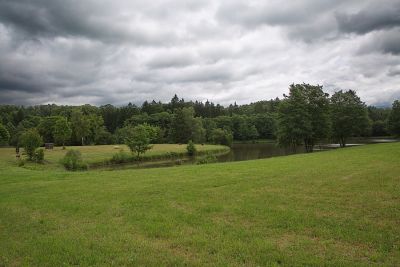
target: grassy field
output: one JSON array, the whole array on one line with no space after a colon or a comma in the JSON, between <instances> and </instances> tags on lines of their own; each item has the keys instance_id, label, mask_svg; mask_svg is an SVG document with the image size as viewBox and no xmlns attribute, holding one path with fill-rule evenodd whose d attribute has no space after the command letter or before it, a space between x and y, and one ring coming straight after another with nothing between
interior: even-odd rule
<instances>
[{"instance_id":1,"label":"grassy field","mask_svg":"<svg viewBox=\"0 0 400 267\"><path fill-rule=\"evenodd\" d=\"M0 266L18 266L22 265L43 266L93 265L102 266L205 266L400 266L400 142L341 149L322 153L304 154L253 161L153 169L77 172L29 170L12 165L3 157L0 164Z\"/></svg>"},{"instance_id":2,"label":"grassy field","mask_svg":"<svg viewBox=\"0 0 400 267\"><path fill-rule=\"evenodd\" d=\"M68 149L73 149L78 150L82 153L82 157L85 162L89 164L98 164L110 160L114 154L119 152L121 149L128 153L131 150L125 145L100 145L96 146L68 146L65 151L60 147L56 147L52 150L45 150L45 165L29 164L28 163L27 168L42 169L56 168L63 169L59 162L65 154ZM186 148L186 144L155 144L152 149L148 151L142 156L144 159L152 157L157 157L165 155L168 153L173 152L179 154L184 154L187 152ZM15 163L15 148L2 148L0 151L0 160L9 162L10 164ZM215 145L206 145L196 145L196 149L201 153L208 151L213 152L228 150L229 148L225 146Z\"/></svg>"}]
</instances>

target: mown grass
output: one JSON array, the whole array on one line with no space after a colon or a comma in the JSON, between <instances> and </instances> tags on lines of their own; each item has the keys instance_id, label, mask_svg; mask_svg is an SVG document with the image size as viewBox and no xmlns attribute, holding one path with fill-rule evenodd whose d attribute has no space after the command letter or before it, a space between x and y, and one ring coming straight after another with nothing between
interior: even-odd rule
<instances>
[{"instance_id":1,"label":"mown grass","mask_svg":"<svg viewBox=\"0 0 400 267\"><path fill-rule=\"evenodd\" d=\"M129 148L125 145L99 145L95 146L70 146L63 150L62 147L56 147L51 150L45 150L45 161L43 165L38 165L28 164L27 168L42 169L57 168L62 169L60 161L69 149L79 150L81 152L83 161L94 166L96 165L109 164L114 154L115 154L122 150L129 154L130 154ZM143 160L158 159L173 153L178 156L187 155L186 144L156 144L142 156ZM229 148L225 146L204 144L204 145L197 144L196 147L199 153L229 151ZM0 159L6 160L10 163L15 161L15 148L0 148Z\"/></svg>"},{"instance_id":2,"label":"mown grass","mask_svg":"<svg viewBox=\"0 0 400 267\"><path fill-rule=\"evenodd\" d=\"M5 162L1 163L0 194L0 265L11 266L29 265L38 266L88 265L107 266L205 266L400 266L400 143L363 146L311 154L305 154L252 161L169 168L71 173L54 170L50 171L32 170L16 167Z\"/></svg>"}]
</instances>

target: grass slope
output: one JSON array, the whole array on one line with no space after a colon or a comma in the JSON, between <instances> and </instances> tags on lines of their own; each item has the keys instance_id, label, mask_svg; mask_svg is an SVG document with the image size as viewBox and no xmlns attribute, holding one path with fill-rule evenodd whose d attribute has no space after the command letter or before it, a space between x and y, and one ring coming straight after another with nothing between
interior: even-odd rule
<instances>
[{"instance_id":1,"label":"grass slope","mask_svg":"<svg viewBox=\"0 0 400 267\"><path fill-rule=\"evenodd\" d=\"M3 165L0 174L0 265L13 266L24 265L47 266L78 265L123 265L170 266L181 265L200 266L204 265L223 266L297 266L325 266L400 266L400 143L365 146L311 154L306 154L252 161L171 168L73 173L54 171L44 172Z\"/></svg>"}]
</instances>

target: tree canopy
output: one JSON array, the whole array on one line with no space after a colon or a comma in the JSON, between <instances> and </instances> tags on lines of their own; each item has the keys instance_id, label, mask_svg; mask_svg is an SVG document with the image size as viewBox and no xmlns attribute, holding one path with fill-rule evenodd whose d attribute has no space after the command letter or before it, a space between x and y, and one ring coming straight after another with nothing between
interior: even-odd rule
<instances>
[{"instance_id":1,"label":"tree canopy","mask_svg":"<svg viewBox=\"0 0 400 267\"><path fill-rule=\"evenodd\" d=\"M370 130L370 122L366 106L357 95L355 91L349 90L344 92L341 90L332 95L331 100L332 135L334 139L336 139L342 147L346 146L346 142L349 137L355 136L368 135Z\"/></svg>"},{"instance_id":2,"label":"tree canopy","mask_svg":"<svg viewBox=\"0 0 400 267\"><path fill-rule=\"evenodd\" d=\"M0 145L4 145L8 144L9 138L10 140L10 135L8 131L4 125L0 123Z\"/></svg>"},{"instance_id":3,"label":"tree canopy","mask_svg":"<svg viewBox=\"0 0 400 267\"><path fill-rule=\"evenodd\" d=\"M158 128L145 124L141 124L133 127L132 126L128 126L125 139L125 143L130 149L132 153L136 153L136 157L140 159L141 154L144 154L148 150L152 148L151 142L157 135Z\"/></svg>"},{"instance_id":4,"label":"tree canopy","mask_svg":"<svg viewBox=\"0 0 400 267\"><path fill-rule=\"evenodd\" d=\"M72 130L69 123L66 118L62 117L61 117L59 118L58 118L56 122L55 122L53 134L55 141L63 146L63 149L65 149L65 143L71 138Z\"/></svg>"},{"instance_id":5,"label":"tree canopy","mask_svg":"<svg viewBox=\"0 0 400 267\"><path fill-rule=\"evenodd\" d=\"M293 149L300 144L304 144L306 151L312 152L314 145L317 141L328 137L330 131L329 108L329 95L323 92L322 86L315 86L307 84L292 84L289 89L289 95L285 95L285 99L280 103L278 111L278 142L280 145L293 147Z\"/></svg>"},{"instance_id":6,"label":"tree canopy","mask_svg":"<svg viewBox=\"0 0 400 267\"><path fill-rule=\"evenodd\" d=\"M392 108L388 120L388 126L390 133L396 136L400 136L400 102L399 100L395 100L392 106Z\"/></svg>"},{"instance_id":7,"label":"tree canopy","mask_svg":"<svg viewBox=\"0 0 400 267\"><path fill-rule=\"evenodd\" d=\"M124 106L114 106L109 104L98 107L90 105L74 106L45 105L29 106L0 105L0 122L8 132L10 136L7 143L17 146L21 136L27 130L36 128L42 137L44 142L54 142L66 145L82 145L123 143L126 133L130 126L134 127L143 124L158 127L158 137L151 142L156 143L186 143L190 140L197 143L221 141L223 136L237 140L272 139L277 138L281 145L295 147L303 144L310 152L314 144L326 139L342 140L341 135L348 137L362 135L385 136L390 134L389 127L394 135L395 114L389 122L391 107L366 107L355 93L341 92L342 96L338 93L330 98L323 90L322 86L306 84L294 84L289 87L289 94L282 99L264 100L242 105L235 103L225 106L208 101L186 101L176 95L167 103L153 100L143 102L142 106L129 103ZM68 124L71 131L70 135L67 126L65 135L61 139L62 130ZM354 113L350 107L358 107ZM373 130L369 134L370 122Z\"/></svg>"}]
</instances>

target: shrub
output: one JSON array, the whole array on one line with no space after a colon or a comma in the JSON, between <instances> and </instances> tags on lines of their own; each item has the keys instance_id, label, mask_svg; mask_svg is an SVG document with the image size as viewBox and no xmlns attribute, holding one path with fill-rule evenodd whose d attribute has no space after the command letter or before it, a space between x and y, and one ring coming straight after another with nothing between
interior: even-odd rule
<instances>
[{"instance_id":1,"label":"shrub","mask_svg":"<svg viewBox=\"0 0 400 267\"><path fill-rule=\"evenodd\" d=\"M76 150L68 150L62 161L61 161L64 167L68 170L74 171L79 170L85 170L88 168L87 164L83 162L80 151Z\"/></svg>"},{"instance_id":2,"label":"shrub","mask_svg":"<svg viewBox=\"0 0 400 267\"><path fill-rule=\"evenodd\" d=\"M167 152L166 154L166 158L175 158L179 157L179 153L175 152Z\"/></svg>"},{"instance_id":3,"label":"shrub","mask_svg":"<svg viewBox=\"0 0 400 267\"><path fill-rule=\"evenodd\" d=\"M214 154L210 153L207 153L206 155L197 161L197 164L204 164L213 163L217 162L217 158Z\"/></svg>"},{"instance_id":4,"label":"shrub","mask_svg":"<svg viewBox=\"0 0 400 267\"><path fill-rule=\"evenodd\" d=\"M41 146L43 142L42 138L39 134L36 129L30 129L23 133L20 140L21 144L24 148L29 160L34 160L35 152L36 149Z\"/></svg>"},{"instance_id":5,"label":"shrub","mask_svg":"<svg viewBox=\"0 0 400 267\"><path fill-rule=\"evenodd\" d=\"M111 162L116 163L125 163L130 161L131 160L131 156L127 153L121 149L119 152L114 154L111 160Z\"/></svg>"},{"instance_id":6,"label":"shrub","mask_svg":"<svg viewBox=\"0 0 400 267\"><path fill-rule=\"evenodd\" d=\"M23 159L19 159L18 158L17 163L19 167L23 167L25 164L25 160Z\"/></svg>"},{"instance_id":7,"label":"shrub","mask_svg":"<svg viewBox=\"0 0 400 267\"><path fill-rule=\"evenodd\" d=\"M44 150L43 148L39 148L35 150L35 154L34 155L33 160L38 163L42 163L44 159Z\"/></svg>"},{"instance_id":8,"label":"shrub","mask_svg":"<svg viewBox=\"0 0 400 267\"><path fill-rule=\"evenodd\" d=\"M189 156L194 156L196 154L196 150L197 151L195 146L193 142L192 141L191 139L188 143L187 148L186 146L187 150Z\"/></svg>"}]
</instances>

